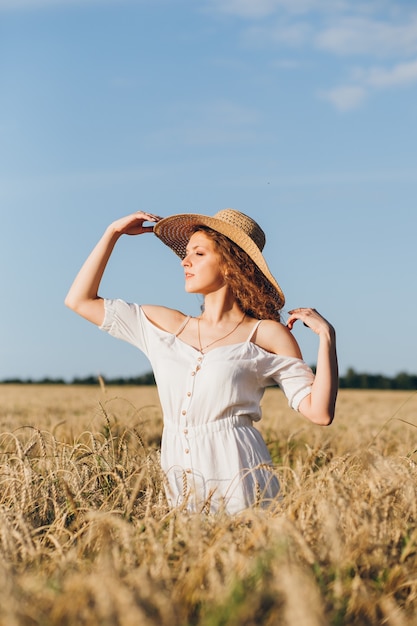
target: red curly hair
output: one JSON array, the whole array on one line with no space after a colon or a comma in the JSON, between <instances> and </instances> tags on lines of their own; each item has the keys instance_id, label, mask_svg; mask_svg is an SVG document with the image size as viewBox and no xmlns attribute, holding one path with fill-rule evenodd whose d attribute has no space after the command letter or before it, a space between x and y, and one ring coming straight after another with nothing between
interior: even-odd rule
<instances>
[{"instance_id":1,"label":"red curly hair","mask_svg":"<svg viewBox=\"0 0 417 626\"><path fill-rule=\"evenodd\" d=\"M192 229L190 234L197 232L203 232L212 240L220 257L220 263L227 285L242 311L250 317L258 319L268 319L280 322L280 312L283 307L277 308L275 299L271 297L271 293L275 293L275 290L246 252L245 252L226 236L204 225L196 225Z\"/></svg>"}]
</instances>

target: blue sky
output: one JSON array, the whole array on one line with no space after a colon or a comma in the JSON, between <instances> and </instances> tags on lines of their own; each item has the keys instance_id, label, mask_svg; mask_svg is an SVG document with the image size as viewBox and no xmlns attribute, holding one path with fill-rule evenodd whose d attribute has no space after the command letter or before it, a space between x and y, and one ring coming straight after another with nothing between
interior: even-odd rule
<instances>
[{"instance_id":1,"label":"blue sky","mask_svg":"<svg viewBox=\"0 0 417 626\"><path fill-rule=\"evenodd\" d=\"M108 337L66 309L62 301L76 271L109 222L140 208L162 215L184 212L213 213L231 206L254 217L267 233L265 257L287 296L287 307L314 306L337 327L341 373L348 369L393 375L400 371L417 372L416 282L417 180L417 9L415 2L319 0L0 0L0 137L1 277L0 378L74 377L100 373L108 377L134 375L150 370L146 359L131 347ZM176 257L152 235L120 240L103 281L101 295L140 302L166 304L193 314L198 313L200 299L184 293L182 271ZM315 363L316 338L302 327L295 330L307 362Z\"/></svg>"}]
</instances>

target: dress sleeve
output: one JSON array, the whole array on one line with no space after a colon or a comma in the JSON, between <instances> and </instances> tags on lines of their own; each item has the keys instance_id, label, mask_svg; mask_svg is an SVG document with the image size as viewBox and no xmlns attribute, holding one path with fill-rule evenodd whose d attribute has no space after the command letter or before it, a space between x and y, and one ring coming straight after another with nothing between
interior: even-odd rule
<instances>
[{"instance_id":1,"label":"dress sleeve","mask_svg":"<svg viewBox=\"0 0 417 626\"><path fill-rule=\"evenodd\" d=\"M133 345L143 352L148 356L148 346L147 327L144 321L144 315L140 306L137 304L128 303L120 299L104 299L105 316L102 324L99 329L110 334L111 336L125 341Z\"/></svg>"},{"instance_id":2,"label":"dress sleeve","mask_svg":"<svg viewBox=\"0 0 417 626\"><path fill-rule=\"evenodd\" d=\"M287 397L289 406L298 412L300 402L311 393L311 386L314 380L314 374L309 366L301 359L290 357L285 357L278 355L270 355L264 371L264 375L267 380L266 384L272 385L277 383Z\"/></svg>"}]
</instances>

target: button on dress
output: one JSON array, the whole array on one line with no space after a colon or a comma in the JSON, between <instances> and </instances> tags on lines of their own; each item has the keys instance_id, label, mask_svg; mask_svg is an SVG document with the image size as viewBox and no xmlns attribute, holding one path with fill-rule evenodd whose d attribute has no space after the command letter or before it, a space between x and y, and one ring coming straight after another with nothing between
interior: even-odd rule
<instances>
[{"instance_id":1,"label":"button on dress","mask_svg":"<svg viewBox=\"0 0 417 626\"><path fill-rule=\"evenodd\" d=\"M161 447L161 465L166 477L166 494L171 507L182 505L193 511L215 512L221 510L233 514L256 504L266 506L279 495L279 482L271 467L271 458L261 434L252 424L262 419L260 403L266 387L278 384L284 392L291 407L298 411L300 401L310 393L314 375L303 360L269 353L251 341L255 328L247 341L213 348L204 354L182 340L177 335L157 328L145 315L140 305L128 303L119 299L105 299L105 316L101 329L113 336L133 344L147 356L153 369L163 413L164 424Z\"/></svg>"}]
</instances>

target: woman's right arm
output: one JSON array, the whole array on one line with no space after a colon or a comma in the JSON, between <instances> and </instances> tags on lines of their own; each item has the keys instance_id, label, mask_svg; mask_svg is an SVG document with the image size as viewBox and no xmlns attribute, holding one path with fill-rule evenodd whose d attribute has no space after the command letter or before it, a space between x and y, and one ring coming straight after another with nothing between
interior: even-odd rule
<instances>
[{"instance_id":1,"label":"woman's right arm","mask_svg":"<svg viewBox=\"0 0 417 626\"><path fill-rule=\"evenodd\" d=\"M100 327L104 320L104 301L98 294L101 279L115 245L121 235L125 234L132 235L138 235L153 231L153 226L143 226L144 222L158 222L160 217L139 211L114 222L108 227L102 237L86 260L75 279L65 299L65 305L78 314Z\"/></svg>"}]
</instances>

